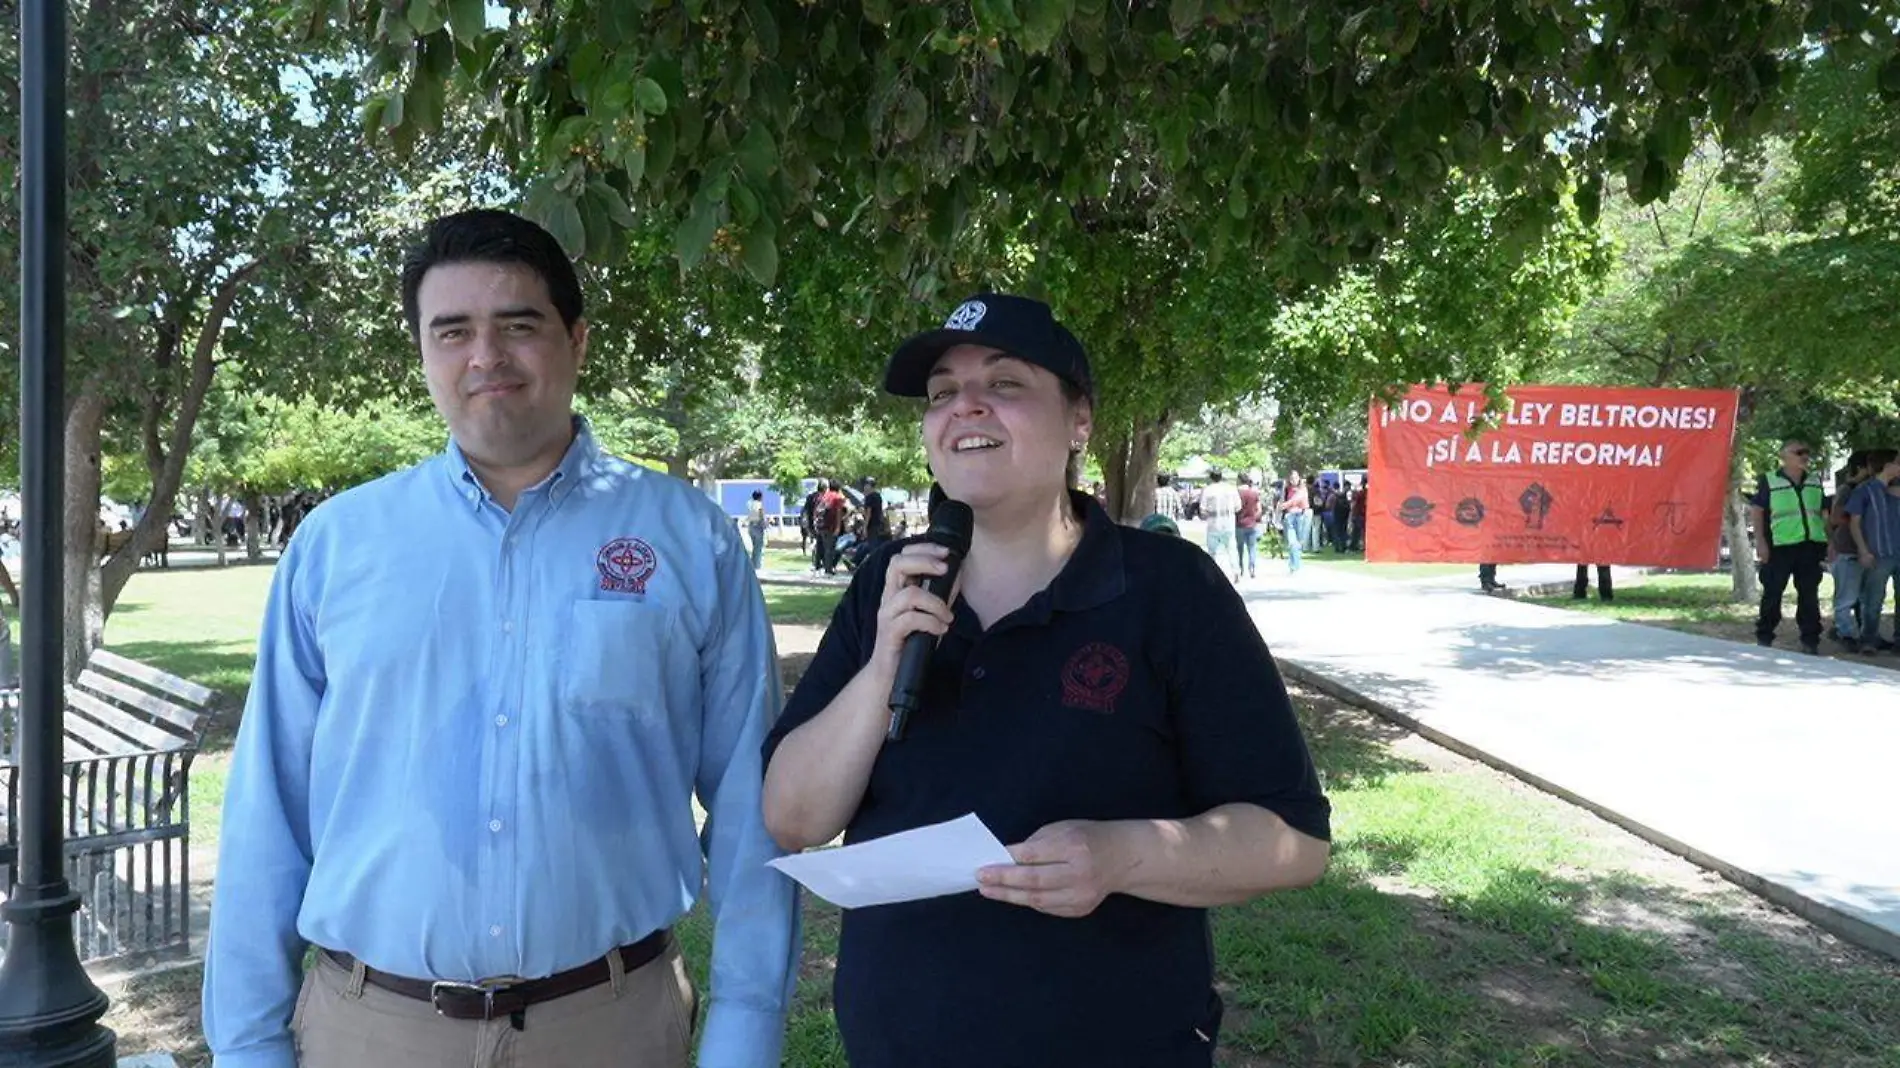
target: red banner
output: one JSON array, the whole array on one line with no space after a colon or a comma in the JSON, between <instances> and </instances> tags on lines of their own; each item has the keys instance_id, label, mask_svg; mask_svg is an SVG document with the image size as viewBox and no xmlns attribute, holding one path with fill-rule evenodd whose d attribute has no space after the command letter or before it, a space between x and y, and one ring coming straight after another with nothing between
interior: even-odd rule
<instances>
[{"instance_id":1,"label":"red banner","mask_svg":"<svg viewBox=\"0 0 1900 1068\"><path fill-rule=\"evenodd\" d=\"M1455 395L1444 388L1415 387L1396 408L1374 403L1370 412L1367 559L1377 562L1561 562L1703 568L1717 567L1737 401L1734 391L1524 386L1508 390L1510 408L1481 433L1469 433L1485 407L1476 387L1465 386Z\"/></svg>"}]
</instances>

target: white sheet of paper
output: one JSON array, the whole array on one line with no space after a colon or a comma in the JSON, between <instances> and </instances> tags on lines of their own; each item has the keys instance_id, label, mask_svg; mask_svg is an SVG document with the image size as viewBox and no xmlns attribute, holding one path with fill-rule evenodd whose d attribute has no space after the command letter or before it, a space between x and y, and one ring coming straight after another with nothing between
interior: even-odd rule
<instances>
[{"instance_id":1,"label":"white sheet of paper","mask_svg":"<svg viewBox=\"0 0 1900 1068\"><path fill-rule=\"evenodd\" d=\"M1015 863L1006 848L973 813L951 821L899 833L845 847L823 849L775 859L769 863L821 897L841 907L850 908L924 899L975 890L977 872L982 867Z\"/></svg>"}]
</instances>

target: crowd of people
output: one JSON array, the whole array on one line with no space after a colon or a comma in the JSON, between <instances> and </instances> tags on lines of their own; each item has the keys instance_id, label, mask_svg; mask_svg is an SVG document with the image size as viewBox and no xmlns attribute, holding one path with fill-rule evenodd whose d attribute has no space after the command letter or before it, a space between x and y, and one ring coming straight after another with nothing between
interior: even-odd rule
<instances>
[{"instance_id":1,"label":"crowd of people","mask_svg":"<svg viewBox=\"0 0 1900 1068\"><path fill-rule=\"evenodd\" d=\"M1258 486L1252 473L1240 473L1231 484L1220 469L1211 470L1203 486L1182 488L1171 475L1158 474L1154 513L1143 526L1178 533L1181 521L1198 519L1206 523L1206 547L1234 581L1257 576L1261 542L1266 540L1268 556L1286 556L1290 573L1301 569L1303 553L1323 549L1338 553L1364 551L1368 478L1326 478L1310 486L1298 469Z\"/></svg>"},{"instance_id":2,"label":"crowd of people","mask_svg":"<svg viewBox=\"0 0 1900 1068\"><path fill-rule=\"evenodd\" d=\"M1759 478L1749 503L1763 591L1756 628L1758 645L1772 647L1782 616L1782 600L1790 583L1796 588L1798 637L1804 653L1818 654L1823 628L1819 591L1823 572L1833 579L1830 637L1848 652L1871 655L1896 649L1895 626L1883 638L1880 623L1888 601L1900 592L1900 460L1893 449L1856 449L1836 476L1834 495L1826 495L1821 477L1813 469L1813 449L1803 440L1789 440L1781 446L1778 469Z\"/></svg>"},{"instance_id":3,"label":"crowd of people","mask_svg":"<svg viewBox=\"0 0 1900 1068\"><path fill-rule=\"evenodd\" d=\"M817 487L806 497L800 512L801 552L811 553L812 571L835 576L840 565L850 572L894 536L904 537L904 525L901 520L896 535L882 494L875 479L866 476L858 483L859 499L855 504L847 497L839 480L819 478Z\"/></svg>"}]
</instances>

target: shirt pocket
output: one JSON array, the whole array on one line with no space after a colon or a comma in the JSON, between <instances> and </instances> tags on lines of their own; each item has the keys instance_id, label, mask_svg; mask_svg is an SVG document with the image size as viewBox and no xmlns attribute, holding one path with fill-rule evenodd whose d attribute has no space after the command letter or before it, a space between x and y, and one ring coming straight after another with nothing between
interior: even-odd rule
<instances>
[{"instance_id":1,"label":"shirt pocket","mask_svg":"<svg viewBox=\"0 0 1900 1068\"><path fill-rule=\"evenodd\" d=\"M667 667L673 639L674 612L666 607L629 601L577 600L571 604L566 632L560 636L560 695L563 709L570 714L618 718L655 714L666 707Z\"/></svg>"}]
</instances>

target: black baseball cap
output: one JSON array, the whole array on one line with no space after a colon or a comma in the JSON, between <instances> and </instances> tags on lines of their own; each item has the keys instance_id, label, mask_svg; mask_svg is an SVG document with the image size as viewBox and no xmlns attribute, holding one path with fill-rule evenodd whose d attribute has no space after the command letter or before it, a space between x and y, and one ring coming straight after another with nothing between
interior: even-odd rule
<instances>
[{"instance_id":1,"label":"black baseball cap","mask_svg":"<svg viewBox=\"0 0 1900 1068\"><path fill-rule=\"evenodd\" d=\"M926 397L928 375L944 352L957 345L970 344L995 348L1023 361L1044 368L1094 398L1094 383L1086 352L1078 339L1056 320L1049 305L1031 298L995 293L979 293L962 302L939 329L923 332L905 341L891 357L885 375L885 390L895 396Z\"/></svg>"}]
</instances>

